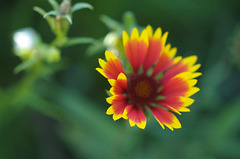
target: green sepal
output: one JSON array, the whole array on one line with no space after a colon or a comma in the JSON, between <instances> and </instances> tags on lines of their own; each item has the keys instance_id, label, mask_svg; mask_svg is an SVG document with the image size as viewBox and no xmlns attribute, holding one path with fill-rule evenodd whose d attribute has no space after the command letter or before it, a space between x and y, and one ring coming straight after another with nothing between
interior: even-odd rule
<instances>
[{"instance_id":1,"label":"green sepal","mask_svg":"<svg viewBox=\"0 0 240 159\"><path fill-rule=\"evenodd\" d=\"M67 19L70 24L72 24L72 19L70 15L69 14L65 14L67 15L61 16L66 19Z\"/></svg>"},{"instance_id":2,"label":"green sepal","mask_svg":"<svg viewBox=\"0 0 240 159\"><path fill-rule=\"evenodd\" d=\"M158 96L157 95L156 100L161 100L167 98L164 96Z\"/></svg>"},{"instance_id":3,"label":"green sepal","mask_svg":"<svg viewBox=\"0 0 240 159\"><path fill-rule=\"evenodd\" d=\"M111 96L113 96L110 92L109 90L105 90L107 95L110 97Z\"/></svg>"}]
</instances>

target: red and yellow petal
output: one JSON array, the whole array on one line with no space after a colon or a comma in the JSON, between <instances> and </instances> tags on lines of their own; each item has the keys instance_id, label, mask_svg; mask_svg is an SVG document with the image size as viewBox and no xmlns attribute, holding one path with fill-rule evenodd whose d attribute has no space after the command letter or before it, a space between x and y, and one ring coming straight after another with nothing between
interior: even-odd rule
<instances>
[{"instance_id":1,"label":"red and yellow petal","mask_svg":"<svg viewBox=\"0 0 240 159\"><path fill-rule=\"evenodd\" d=\"M193 95L199 91L200 90L197 86L196 88L195 86L197 82L197 81L196 79L192 79L193 74L196 74L194 73L188 72L184 72L179 74L175 77L177 78L181 78L186 81L187 81L187 84L189 88L189 92L188 90L185 96L188 97L192 96Z\"/></svg>"},{"instance_id":2,"label":"red and yellow petal","mask_svg":"<svg viewBox=\"0 0 240 159\"><path fill-rule=\"evenodd\" d=\"M187 65L188 65L190 73L191 72L196 72L201 66L201 64L195 64L197 60L197 56L194 55L192 56L187 57L182 60L184 64L185 63Z\"/></svg>"},{"instance_id":3,"label":"red and yellow petal","mask_svg":"<svg viewBox=\"0 0 240 159\"><path fill-rule=\"evenodd\" d=\"M106 114L110 115L113 114L113 120L117 120L122 117L126 119L127 117L126 118L126 113L125 109L128 104L127 98L125 96L121 95L117 95L109 97L106 99L109 104L111 104L113 105L109 107L106 113Z\"/></svg>"},{"instance_id":4,"label":"red and yellow petal","mask_svg":"<svg viewBox=\"0 0 240 159\"><path fill-rule=\"evenodd\" d=\"M145 58L147 53L148 47L148 34L146 29L142 31L142 32L139 38L139 34L138 31L135 27L132 31L130 39L125 31L123 31L123 43L127 57L135 73L137 73Z\"/></svg>"},{"instance_id":5,"label":"red and yellow petal","mask_svg":"<svg viewBox=\"0 0 240 159\"><path fill-rule=\"evenodd\" d=\"M169 44L166 46L165 46L159 58L155 67L154 66L153 74L151 75L155 76L161 73L166 70L172 66L180 60L179 58L174 58L175 54L176 54L177 50L176 48L171 48L171 45Z\"/></svg>"},{"instance_id":6,"label":"red and yellow petal","mask_svg":"<svg viewBox=\"0 0 240 159\"><path fill-rule=\"evenodd\" d=\"M163 85L169 81L170 79L179 74L183 72L187 72L189 70L188 66L181 61L172 67L167 71L166 72L163 76L161 80L160 81L161 84Z\"/></svg>"},{"instance_id":7,"label":"red and yellow petal","mask_svg":"<svg viewBox=\"0 0 240 159\"><path fill-rule=\"evenodd\" d=\"M154 37L153 36L153 30L151 26L149 24L146 28L149 39L150 38ZM161 37L161 33L162 34L160 29L159 35L160 33L160 37Z\"/></svg>"},{"instance_id":8,"label":"red and yellow petal","mask_svg":"<svg viewBox=\"0 0 240 159\"><path fill-rule=\"evenodd\" d=\"M168 81L168 82L163 85L163 89L161 90L159 94L162 96L166 97L173 96L184 96L188 97L194 94L199 91L199 88L193 86L196 84L197 80L193 79L191 79L192 73L190 72L184 72L182 73L177 75Z\"/></svg>"},{"instance_id":9,"label":"red and yellow petal","mask_svg":"<svg viewBox=\"0 0 240 159\"><path fill-rule=\"evenodd\" d=\"M156 29L156 30L153 35L153 30L151 26L149 24L146 28L146 29L148 33L148 37L152 39L160 39L162 43L162 47L163 45L164 47L168 36L168 32L165 32L162 36L162 29L160 27Z\"/></svg>"},{"instance_id":10,"label":"red and yellow petal","mask_svg":"<svg viewBox=\"0 0 240 159\"><path fill-rule=\"evenodd\" d=\"M182 61L190 67L194 65L197 61L197 56L193 55L194 56L190 56L183 59Z\"/></svg>"},{"instance_id":11,"label":"red and yellow petal","mask_svg":"<svg viewBox=\"0 0 240 159\"><path fill-rule=\"evenodd\" d=\"M164 125L168 127L169 129L173 131L175 129L177 129L181 128L181 125L179 121L176 117L175 115L168 111L162 108L158 107L150 107L150 109L152 113L155 118L163 128L164 130Z\"/></svg>"},{"instance_id":12,"label":"red and yellow petal","mask_svg":"<svg viewBox=\"0 0 240 159\"><path fill-rule=\"evenodd\" d=\"M192 79L192 73L190 72L184 72L182 73L177 75L173 78L168 81L163 87L163 88L159 93L159 95L163 96L166 98L157 101L158 104L168 109L180 114L180 112L186 112L191 111L187 108L186 107L190 105L195 101L189 97L199 91L199 88L195 87L195 85L197 82L197 80L196 79Z\"/></svg>"},{"instance_id":13,"label":"red and yellow petal","mask_svg":"<svg viewBox=\"0 0 240 159\"><path fill-rule=\"evenodd\" d=\"M143 68L145 72L149 70L157 60L160 55L162 49L162 45L161 40L157 39L149 39L149 45L146 58L145 59L143 64Z\"/></svg>"},{"instance_id":14,"label":"red and yellow petal","mask_svg":"<svg viewBox=\"0 0 240 159\"><path fill-rule=\"evenodd\" d=\"M119 115L115 114L114 115L114 111L112 106L111 106L107 109L106 114L109 115L113 115L113 120L115 121L121 118L127 119L127 115L125 114L127 114L126 109L124 110L123 114L117 114Z\"/></svg>"},{"instance_id":15,"label":"red and yellow petal","mask_svg":"<svg viewBox=\"0 0 240 159\"><path fill-rule=\"evenodd\" d=\"M143 129L145 128L146 124L146 117L143 111L138 107L131 105L130 105L126 107L127 114L127 118L128 116L130 126L132 127L136 125L140 128Z\"/></svg>"},{"instance_id":16,"label":"red and yellow petal","mask_svg":"<svg viewBox=\"0 0 240 159\"><path fill-rule=\"evenodd\" d=\"M143 64L143 68L145 72L149 70L158 59L163 48L163 47L165 44L167 36L167 33L165 33L161 40L162 31L161 28L157 28L154 34L153 35L151 26L147 26L146 30L147 30L149 38L149 44L146 58L145 59Z\"/></svg>"},{"instance_id":17,"label":"red and yellow petal","mask_svg":"<svg viewBox=\"0 0 240 159\"><path fill-rule=\"evenodd\" d=\"M162 90L160 91L160 95L165 97L174 96L185 96L190 89L188 84L187 81L180 77L176 77L178 76L175 77L171 79L164 85Z\"/></svg>"},{"instance_id":18,"label":"red and yellow petal","mask_svg":"<svg viewBox=\"0 0 240 159\"><path fill-rule=\"evenodd\" d=\"M124 68L123 67L120 61L115 55L108 51L107 52L106 50L105 55L107 62L101 59L99 59L99 63L101 67L102 68L97 68L95 69L105 77L109 79L117 79L117 78L120 73L124 73L125 74Z\"/></svg>"},{"instance_id":19,"label":"red and yellow petal","mask_svg":"<svg viewBox=\"0 0 240 159\"><path fill-rule=\"evenodd\" d=\"M179 114L181 113L179 112L183 112L190 111L189 109L183 109L185 108L192 104L194 101L193 99L186 97L178 96L174 96L172 97L167 97L164 99L159 100L157 103L162 106Z\"/></svg>"},{"instance_id":20,"label":"red and yellow petal","mask_svg":"<svg viewBox=\"0 0 240 159\"><path fill-rule=\"evenodd\" d=\"M197 56L192 56L184 58L175 65L168 70L163 76L160 82L162 84L164 84L169 80L175 76L182 73L183 72L192 72L192 78L195 78L201 75L201 73L197 72L195 74L195 70L196 72L200 67L201 66L200 64L196 64L195 66L195 64L197 60Z\"/></svg>"},{"instance_id":21,"label":"red and yellow petal","mask_svg":"<svg viewBox=\"0 0 240 159\"><path fill-rule=\"evenodd\" d=\"M113 87L110 89L110 93L113 95L118 95L116 94L120 95L126 93L127 89L127 78L125 74L121 73L120 73L117 78L117 80L111 79L108 80L110 84Z\"/></svg>"}]
</instances>

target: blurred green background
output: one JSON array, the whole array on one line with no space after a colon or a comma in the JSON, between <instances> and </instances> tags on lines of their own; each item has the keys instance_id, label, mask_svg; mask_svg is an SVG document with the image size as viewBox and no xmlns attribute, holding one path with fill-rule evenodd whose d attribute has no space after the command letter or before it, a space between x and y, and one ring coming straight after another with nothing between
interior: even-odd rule
<instances>
[{"instance_id":1,"label":"blurred green background","mask_svg":"<svg viewBox=\"0 0 240 159\"><path fill-rule=\"evenodd\" d=\"M182 129L171 131L167 129L163 130L157 122L150 117L145 130L141 130L135 127L131 128L125 120L113 121L111 116L107 116L105 112L109 105L104 101L107 96L105 90L110 88L107 80L94 70L98 65L97 59L104 56L104 50L90 55L86 51L90 45L78 45L62 49L62 59L66 63L62 69L53 74L39 80L29 89L25 86L18 92L12 91L22 81L26 73L22 72L17 74L12 73L14 69L21 61L13 52L12 34L18 29L26 27L33 27L42 37L43 41L49 43L55 38L46 22L40 15L33 11L33 6L38 6L47 10L52 9L46 0L14 0L8 1L0 0L0 6L0 46L1 50L0 57L0 159L124 159L128 158L137 159L240 159L240 48L240 0L119 0L108 0L86 1L94 6L94 11L82 10L74 14L69 36L86 36L101 39L110 31L100 20L100 15L106 15L121 22L124 11L131 11L135 14L138 24L142 26L151 25L155 28L160 26L165 31L169 31L168 43L178 48L178 54L185 57L193 54L199 56L198 63L203 64L200 70L203 74L199 79L198 87L202 90L194 96L195 103L190 106L191 112L177 116L182 124ZM16 101L14 105L8 101ZM23 93L30 92L26 97Z\"/></svg>"}]
</instances>

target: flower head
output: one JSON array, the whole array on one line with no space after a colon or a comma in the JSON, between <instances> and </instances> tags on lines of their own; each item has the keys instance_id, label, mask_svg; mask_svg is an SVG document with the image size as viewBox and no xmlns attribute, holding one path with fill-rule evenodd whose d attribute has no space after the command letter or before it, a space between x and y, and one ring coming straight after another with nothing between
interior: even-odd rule
<instances>
[{"instance_id":1,"label":"flower head","mask_svg":"<svg viewBox=\"0 0 240 159\"><path fill-rule=\"evenodd\" d=\"M147 26L140 34L136 28L133 29L130 36L123 30L123 43L127 58L131 67L131 71L127 71L127 64L124 68L120 60L115 55L108 51L105 52L106 61L102 59L99 59L99 63L102 68L97 68L97 71L107 78L111 86L110 92L112 96L108 97L106 100L111 105L105 114L113 115L113 121L121 118L128 119L131 126L137 125L139 128L144 129L146 125L147 119L145 113L150 110L155 118L163 128L165 126L172 130L174 129L181 128L181 124L174 114L175 113L179 114L190 111L187 107L195 101L189 97L199 91L199 88L195 87L197 80L195 78L201 75L201 73L195 71L199 70L200 64L195 64L197 60L197 56L192 56L185 58L179 56L175 57L177 50L176 48L171 48L170 44L165 45L168 34L168 31L162 35L162 30L158 27L154 33L151 26Z\"/></svg>"}]
</instances>

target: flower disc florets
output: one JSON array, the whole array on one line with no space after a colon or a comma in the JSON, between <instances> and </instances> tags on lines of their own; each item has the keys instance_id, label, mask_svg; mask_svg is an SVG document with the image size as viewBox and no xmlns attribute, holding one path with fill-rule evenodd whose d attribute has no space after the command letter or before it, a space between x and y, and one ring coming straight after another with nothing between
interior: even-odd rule
<instances>
[{"instance_id":1,"label":"flower disc florets","mask_svg":"<svg viewBox=\"0 0 240 159\"><path fill-rule=\"evenodd\" d=\"M151 104L155 99L157 95L157 90L158 86L155 79L151 78L144 74L138 75L137 75L134 74L129 76L128 87L127 94L129 98L129 103L140 107Z\"/></svg>"}]
</instances>

